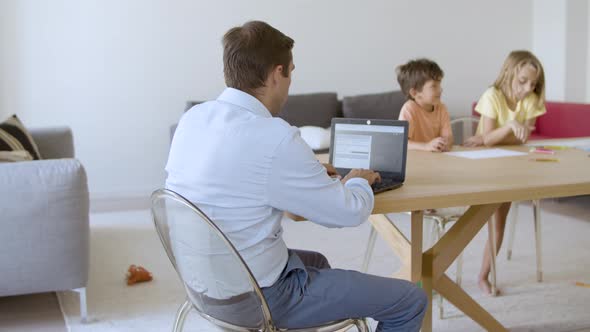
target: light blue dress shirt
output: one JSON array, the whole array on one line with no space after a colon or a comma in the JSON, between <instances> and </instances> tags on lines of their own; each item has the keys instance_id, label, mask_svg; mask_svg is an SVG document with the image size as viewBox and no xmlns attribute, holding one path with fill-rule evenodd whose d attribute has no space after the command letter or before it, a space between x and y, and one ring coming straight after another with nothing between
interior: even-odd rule
<instances>
[{"instance_id":1,"label":"light blue dress shirt","mask_svg":"<svg viewBox=\"0 0 590 332\"><path fill-rule=\"evenodd\" d=\"M282 227L283 211L288 211L314 222L329 227L357 226L367 220L373 208L374 198L371 188L364 178L352 178L344 185L338 180L328 176L325 168L316 158L309 146L302 140L298 129L279 118L273 117L263 104L251 95L233 88L227 88L216 100L197 105L184 114L179 123L174 136L166 169L168 173L166 188L176 191L197 205L214 221L229 238L245 260L262 288L271 286L278 278L285 266L288 258L287 248L282 238Z\"/></svg>"}]
</instances>

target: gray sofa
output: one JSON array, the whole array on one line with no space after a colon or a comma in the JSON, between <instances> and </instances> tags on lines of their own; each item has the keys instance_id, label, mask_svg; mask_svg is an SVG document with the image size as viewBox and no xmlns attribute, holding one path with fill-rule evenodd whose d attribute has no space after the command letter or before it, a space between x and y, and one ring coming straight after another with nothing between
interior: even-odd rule
<instances>
[{"instance_id":1,"label":"gray sofa","mask_svg":"<svg viewBox=\"0 0 590 332\"><path fill-rule=\"evenodd\" d=\"M43 160L19 162L0 163L0 296L6 296L53 291L74 290L80 292L82 317L85 318L85 289L88 280L89 262L89 199L86 173L80 162L74 158L74 148L72 134L70 128L56 128L34 129L30 131L39 148Z\"/></svg>"},{"instance_id":2,"label":"gray sofa","mask_svg":"<svg viewBox=\"0 0 590 332\"><path fill-rule=\"evenodd\" d=\"M342 100L337 100L337 93L319 93L290 95L283 109L278 115L293 126L314 126L326 128L330 126L332 117L384 119L397 119L402 106L405 101L405 97L401 91L392 91L388 92L343 97Z\"/></svg>"},{"instance_id":3,"label":"gray sofa","mask_svg":"<svg viewBox=\"0 0 590 332\"><path fill-rule=\"evenodd\" d=\"M406 100L405 95L400 91L389 91L380 93L346 96L339 100L335 92L310 93L306 94L289 95L288 99L283 109L278 115L290 124L297 127L308 126L313 126L325 128L330 127L331 119L335 117L356 118L385 119L397 119L402 106ZM197 101L190 101L186 103L185 111L201 102ZM176 126L171 126L171 136L172 138Z\"/></svg>"}]
</instances>

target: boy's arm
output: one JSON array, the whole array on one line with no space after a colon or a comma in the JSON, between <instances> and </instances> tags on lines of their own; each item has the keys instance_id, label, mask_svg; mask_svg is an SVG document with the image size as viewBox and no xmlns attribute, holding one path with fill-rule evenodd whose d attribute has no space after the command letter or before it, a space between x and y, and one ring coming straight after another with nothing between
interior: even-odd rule
<instances>
[{"instance_id":1,"label":"boy's arm","mask_svg":"<svg viewBox=\"0 0 590 332\"><path fill-rule=\"evenodd\" d=\"M442 123L441 136L445 141L445 146L443 150L445 152L450 151L454 143L454 139L450 122L450 117L445 107L443 115L441 120Z\"/></svg>"},{"instance_id":2,"label":"boy's arm","mask_svg":"<svg viewBox=\"0 0 590 332\"><path fill-rule=\"evenodd\" d=\"M432 152L441 152L446 151L446 143L445 139L441 137L437 137L431 141L423 143L414 141L412 140L408 140L408 149L412 150L416 150Z\"/></svg>"},{"instance_id":3,"label":"boy's arm","mask_svg":"<svg viewBox=\"0 0 590 332\"><path fill-rule=\"evenodd\" d=\"M451 150L453 145L454 145L454 138L451 132L451 135L445 136L443 136L443 138L445 141L445 146L443 150L443 152L447 152Z\"/></svg>"},{"instance_id":4,"label":"boy's arm","mask_svg":"<svg viewBox=\"0 0 590 332\"><path fill-rule=\"evenodd\" d=\"M412 140L408 140L408 149L410 150L429 151L429 150L426 145L428 144L414 141Z\"/></svg>"}]
</instances>

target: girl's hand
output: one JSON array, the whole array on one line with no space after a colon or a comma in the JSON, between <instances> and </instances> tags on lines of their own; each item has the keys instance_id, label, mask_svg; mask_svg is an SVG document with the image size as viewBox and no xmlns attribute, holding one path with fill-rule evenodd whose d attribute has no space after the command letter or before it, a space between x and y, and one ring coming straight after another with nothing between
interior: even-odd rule
<instances>
[{"instance_id":1,"label":"girl's hand","mask_svg":"<svg viewBox=\"0 0 590 332\"><path fill-rule=\"evenodd\" d=\"M514 120L510 121L508 124L512 130L516 138L523 143L527 141L530 134L535 128L536 127L522 125L518 122Z\"/></svg>"},{"instance_id":2,"label":"girl's hand","mask_svg":"<svg viewBox=\"0 0 590 332\"><path fill-rule=\"evenodd\" d=\"M483 146L484 144L483 136L481 135L476 135L471 137L464 142L463 146L468 147L474 147Z\"/></svg>"}]
</instances>

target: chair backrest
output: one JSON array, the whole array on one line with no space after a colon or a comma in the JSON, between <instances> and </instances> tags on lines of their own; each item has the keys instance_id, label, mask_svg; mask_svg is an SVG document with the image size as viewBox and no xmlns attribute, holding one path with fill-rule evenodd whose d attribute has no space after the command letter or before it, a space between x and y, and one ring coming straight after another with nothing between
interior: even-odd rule
<instances>
[{"instance_id":1,"label":"chair backrest","mask_svg":"<svg viewBox=\"0 0 590 332\"><path fill-rule=\"evenodd\" d=\"M451 126L451 129L453 133L454 140L454 144L460 145L464 143L468 139L475 135L479 123L479 119L475 117L464 117L455 119L450 122Z\"/></svg>"},{"instance_id":2,"label":"chair backrest","mask_svg":"<svg viewBox=\"0 0 590 332\"><path fill-rule=\"evenodd\" d=\"M235 328L240 327L267 331L274 329L270 311L258 284L237 250L219 228L197 206L171 190L159 189L152 194L151 201L152 216L157 232L169 258L180 277L184 285L188 297L199 313L217 325Z\"/></svg>"}]
</instances>

